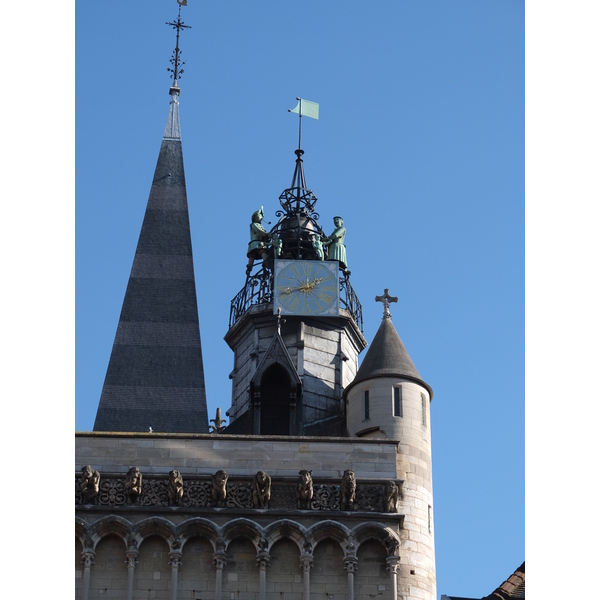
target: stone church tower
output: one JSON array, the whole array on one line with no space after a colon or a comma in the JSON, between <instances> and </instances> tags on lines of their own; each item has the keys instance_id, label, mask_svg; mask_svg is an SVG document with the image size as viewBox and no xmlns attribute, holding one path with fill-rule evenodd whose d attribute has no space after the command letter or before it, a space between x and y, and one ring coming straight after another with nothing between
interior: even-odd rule
<instances>
[{"instance_id":1,"label":"stone church tower","mask_svg":"<svg viewBox=\"0 0 600 600\"><path fill-rule=\"evenodd\" d=\"M430 430L431 387L420 377L391 321L389 291L379 298L385 311L381 325L359 368L359 354L368 346L362 332L362 308L350 283L342 217L336 217L330 234L319 225L315 194L306 187L301 149L297 149L293 182L279 197L278 222L268 231L263 227L264 207L247 207L251 222L244 286L232 301L226 340L233 352L232 394L227 427L218 415L208 428L198 313L196 303L179 122L179 89L176 61L168 120L93 432L76 433L75 498L76 598L244 600L351 600L368 597L395 600L436 600ZM184 24L177 18L177 37Z\"/></svg>"}]
</instances>

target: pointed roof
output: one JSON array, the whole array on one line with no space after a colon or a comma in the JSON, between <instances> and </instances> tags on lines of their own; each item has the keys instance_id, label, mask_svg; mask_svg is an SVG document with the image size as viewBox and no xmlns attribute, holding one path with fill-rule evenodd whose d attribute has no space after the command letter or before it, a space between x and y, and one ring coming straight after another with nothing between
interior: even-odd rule
<instances>
[{"instance_id":1,"label":"pointed roof","mask_svg":"<svg viewBox=\"0 0 600 600\"><path fill-rule=\"evenodd\" d=\"M390 313L386 306L386 312L379 328L363 360L354 380L345 390L345 395L351 387L362 381L377 377L400 377L412 380L426 388L429 392L431 400L433 393L431 387L423 381L404 346L392 322Z\"/></svg>"},{"instance_id":2,"label":"pointed roof","mask_svg":"<svg viewBox=\"0 0 600 600\"><path fill-rule=\"evenodd\" d=\"M94 431L147 431L184 433L209 431L197 303L179 118L179 89L175 83L170 92L170 108L140 235L95 421Z\"/></svg>"}]
</instances>

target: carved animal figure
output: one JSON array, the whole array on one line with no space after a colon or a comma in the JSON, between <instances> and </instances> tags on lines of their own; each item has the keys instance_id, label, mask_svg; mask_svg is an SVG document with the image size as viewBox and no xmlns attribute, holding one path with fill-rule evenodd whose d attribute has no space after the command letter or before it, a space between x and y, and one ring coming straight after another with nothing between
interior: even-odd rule
<instances>
[{"instance_id":1,"label":"carved animal figure","mask_svg":"<svg viewBox=\"0 0 600 600\"><path fill-rule=\"evenodd\" d=\"M348 509L352 509L355 502L356 485L356 481L354 472L350 470L345 470L343 476L341 486L341 500L342 508Z\"/></svg>"},{"instance_id":2,"label":"carved animal figure","mask_svg":"<svg viewBox=\"0 0 600 600\"><path fill-rule=\"evenodd\" d=\"M270 500L271 490L271 477L262 470L256 473L253 484L253 505L257 508L268 508Z\"/></svg>"},{"instance_id":3,"label":"carved animal figure","mask_svg":"<svg viewBox=\"0 0 600 600\"><path fill-rule=\"evenodd\" d=\"M172 470L169 474L169 482L168 493L169 499L172 504L180 505L183 497L183 478L178 470Z\"/></svg>"},{"instance_id":4,"label":"carved animal figure","mask_svg":"<svg viewBox=\"0 0 600 600\"><path fill-rule=\"evenodd\" d=\"M142 491L142 476L140 471L138 467L133 467L129 469L126 478L126 492L130 500L134 501L141 495Z\"/></svg>"},{"instance_id":5,"label":"carved animal figure","mask_svg":"<svg viewBox=\"0 0 600 600\"><path fill-rule=\"evenodd\" d=\"M299 473L299 478L297 488L297 505L299 509L309 509L313 494L312 470L301 470Z\"/></svg>"},{"instance_id":6,"label":"carved animal figure","mask_svg":"<svg viewBox=\"0 0 600 600\"><path fill-rule=\"evenodd\" d=\"M396 538L389 534L383 541L386 548L389 556L395 555L400 544Z\"/></svg>"},{"instance_id":7,"label":"carved animal figure","mask_svg":"<svg viewBox=\"0 0 600 600\"><path fill-rule=\"evenodd\" d=\"M226 494L227 496L226 487L228 476L224 470L218 470L212 477L212 500L213 506L217 506L221 507L225 506Z\"/></svg>"},{"instance_id":8,"label":"carved animal figure","mask_svg":"<svg viewBox=\"0 0 600 600\"><path fill-rule=\"evenodd\" d=\"M80 483L80 487L84 500L89 501L95 499L99 492L100 475L98 471L93 469L90 465L87 465L82 468L82 475Z\"/></svg>"},{"instance_id":9,"label":"carved animal figure","mask_svg":"<svg viewBox=\"0 0 600 600\"><path fill-rule=\"evenodd\" d=\"M384 502L384 508L386 512L397 512L398 492L398 487L394 481L388 481L386 485L385 491Z\"/></svg>"}]
</instances>

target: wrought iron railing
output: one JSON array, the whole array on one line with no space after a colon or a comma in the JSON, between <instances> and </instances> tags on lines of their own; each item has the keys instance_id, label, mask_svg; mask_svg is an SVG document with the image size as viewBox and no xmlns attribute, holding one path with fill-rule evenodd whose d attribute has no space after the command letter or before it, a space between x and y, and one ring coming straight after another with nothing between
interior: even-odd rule
<instances>
[{"instance_id":1,"label":"wrought iron railing","mask_svg":"<svg viewBox=\"0 0 600 600\"><path fill-rule=\"evenodd\" d=\"M232 300L230 310L229 328L233 327L236 322L253 306L269 304L273 302L273 272L264 265L253 274L248 275L244 286ZM362 306L357 295L351 285L348 276L344 274L340 279L340 305L351 315L362 333L363 330Z\"/></svg>"}]
</instances>

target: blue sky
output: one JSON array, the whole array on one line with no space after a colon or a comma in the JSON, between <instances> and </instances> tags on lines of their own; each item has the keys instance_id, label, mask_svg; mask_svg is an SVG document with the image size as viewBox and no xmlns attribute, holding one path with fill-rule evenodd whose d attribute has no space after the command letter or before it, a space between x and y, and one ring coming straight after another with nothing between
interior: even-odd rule
<instances>
[{"instance_id":1,"label":"blue sky","mask_svg":"<svg viewBox=\"0 0 600 600\"><path fill-rule=\"evenodd\" d=\"M336 213L344 215L352 282L363 303L366 339L372 340L382 314L373 297L387 287L400 301L391 308L395 325L423 378L433 387L432 422L438 596L444 593L478 597L491 592L524 559L524 416L527 412L527 553L529 589L553 591L558 570L568 567L572 597L584 597L594 585L595 555L588 547L600 529L595 511L596 401L599 321L597 205L600 122L596 72L598 7L590 0L527 2L527 100L525 105L524 2L432 1L208 3L191 0L182 17L192 28L181 36L185 71L181 83L181 121L210 412L229 403L232 355L222 339L227 327L229 299L243 286L247 227L252 212L261 204L272 221L279 194L291 182L298 118L288 113L298 95L320 103L320 121L305 120L303 135L307 181L319 199L317 206L325 230ZM168 110L168 68L175 35L164 23L176 18L176 1L30 2L4 8L2 45L5 64L4 124L5 226L0 240L6 280L3 379L11 399L10 432L2 438L5 473L13 472L22 459L37 466L37 485L57 518L46 522L46 535L64 540L64 552L71 556L72 471L58 467L72 464L72 431L92 428ZM38 574L71 590L72 571L57 552L58 563L36 564ZM15 552L32 538L22 535L23 518L9 523ZM25 494L19 503L25 517L39 512L39 494ZM13 578L21 593L31 580L28 562L22 576ZM16 456L14 437L27 440Z\"/></svg>"},{"instance_id":2,"label":"blue sky","mask_svg":"<svg viewBox=\"0 0 600 600\"><path fill-rule=\"evenodd\" d=\"M232 353L222 339L227 329L230 300L244 284L248 225L252 213L262 205L267 219L274 222L280 193L292 180L297 139L297 117L288 113L298 96L320 103L320 120L303 122L304 163L308 186L315 192L323 229L333 229L332 216L343 215L351 280L363 304L365 338L371 341L380 323L383 308L373 300L386 287L400 299L392 308L393 321L420 374L433 387L432 420L436 550L438 593L480 597L493 591L524 559L524 7L522 2L327 2L203 3L190 0L181 17L193 28L182 33L181 125L210 419L218 407L229 409ZM177 2L76 3L76 396L75 429L92 429L168 110L169 62L176 35L165 23L177 17Z\"/></svg>"}]
</instances>

